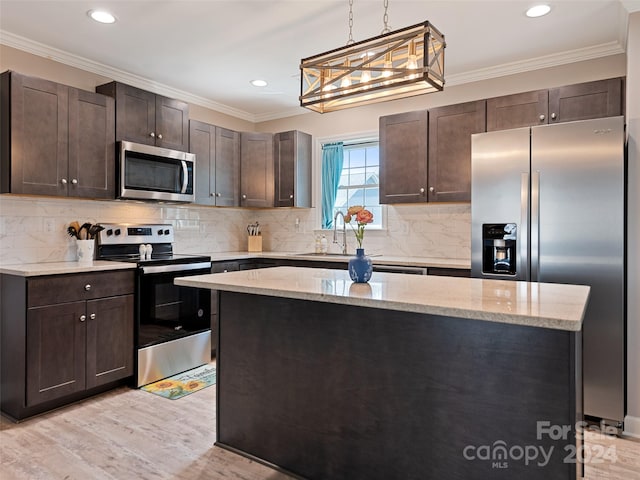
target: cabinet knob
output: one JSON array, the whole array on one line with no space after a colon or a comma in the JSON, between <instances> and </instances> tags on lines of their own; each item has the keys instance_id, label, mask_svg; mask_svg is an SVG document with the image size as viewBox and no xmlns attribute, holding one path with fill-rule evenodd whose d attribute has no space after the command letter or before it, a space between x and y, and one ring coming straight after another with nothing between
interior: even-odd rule
<instances>
[{"instance_id":1,"label":"cabinet knob","mask_svg":"<svg viewBox=\"0 0 640 480\"><path fill-rule=\"evenodd\" d=\"M91 320L95 320L97 316L95 313L91 313L89 317Z\"/></svg>"},{"instance_id":2,"label":"cabinet knob","mask_svg":"<svg viewBox=\"0 0 640 480\"><path fill-rule=\"evenodd\" d=\"M91 286L90 284L86 284L84 288L86 290L84 291L89 291L91 290Z\"/></svg>"},{"instance_id":3,"label":"cabinet knob","mask_svg":"<svg viewBox=\"0 0 640 480\"><path fill-rule=\"evenodd\" d=\"M539 120L541 121L544 121L546 117L544 114L542 114L539 116Z\"/></svg>"},{"instance_id":4,"label":"cabinet knob","mask_svg":"<svg viewBox=\"0 0 640 480\"><path fill-rule=\"evenodd\" d=\"M162 134L158 134L157 137L158 139L162 139L163 138Z\"/></svg>"},{"instance_id":5,"label":"cabinet knob","mask_svg":"<svg viewBox=\"0 0 640 480\"><path fill-rule=\"evenodd\" d=\"M293 199L294 197L293 193L292 195L291 193L289 196L289 199Z\"/></svg>"},{"instance_id":6,"label":"cabinet knob","mask_svg":"<svg viewBox=\"0 0 640 480\"><path fill-rule=\"evenodd\" d=\"M243 194L242 197L242 199L246 199L247 198L246 194Z\"/></svg>"},{"instance_id":7,"label":"cabinet knob","mask_svg":"<svg viewBox=\"0 0 640 480\"><path fill-rule=\"evenodd\" d=\"M65 178L63 178L60 180L61 184L66 185L67 183L67 179Z\"/></svg>"},{"instance_id":8,"label":"cabinet knob","mask_svg":"<svg viewBox=\"0 0 640 480\"><path fill-rule=\"evenodd\" d=\"M221 197L221 193L216 193L216 197Z\"/></svg>"},{"instance_id":9,"label":"cabinet knob","mask_svg":"<svg viewBox=\"0 0 640 480\"><path fill-rule=\"evenodd\" d=\"M556 113L552 113L551 115L551 119L554 120L558 117L557 116Z\"/></svg>"},{"instance_id":10,"label":"cabinet knob","mask_svg":"<svg viewBox=\"0 0 640 480\"><path fill-rule=\"evenodd\" d=\"M430 192L433 193L435 192L435 187L431 186L429 189Z\"/></svg>"},{"instance_id":11,"label":"cabinet knob","mask_svg":"<svg viewBox=\"0 0 640 480\"><path fill-rule=\"evenodd\" d=\"M149 136L153 138L155 137L155 133L154 132L150 132Z\"/></svg>"},{"instance_id":12,"label":"cabinet knob","mask_svg":"<svg viewBox=\"0 0 640 480\"><path fill-rule=\"evenodd\" d=\"M80 322L84 322L86 319L86 314L85 316L84 314L79 317Z\"/></svg>"},{"instance_id":13,"label":"cabinet knob","mask_svg":"<svg viewBox=\"0 0 640 480\"><path fill-rule=\"evenodd\" d=\"M423 194L425 193L425 189L424 188L420 188L420 193Z\"/></svg>"},{"instance_id":14,"label":"cabinet knob","mask_svg":"<svg viewBox=\"0 0 640 480\"><path fill-rule=\"evenodd\" d=\"M76 179L72 179L71 183L75 185L78 184L78 180Z\"/></svg>"},{"instance_id":15,"label":"cabinet knob","mask_svg":"<svg viewBox=\"0 0 640 480\"><path fill-rule=\"evenodd\" d=\"M211 194L210 192L210 196L212 197L216 196L216 194L212 192Z\"/></svg>"}]
</instances>

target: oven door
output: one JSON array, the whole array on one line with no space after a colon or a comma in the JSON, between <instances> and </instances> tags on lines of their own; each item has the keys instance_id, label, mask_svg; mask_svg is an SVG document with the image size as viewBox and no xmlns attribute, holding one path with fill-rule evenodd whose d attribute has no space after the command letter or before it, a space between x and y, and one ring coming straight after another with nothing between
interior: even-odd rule
<instances>
[{"instance_id":1,"label":"oven door","mask_svg":"<svg viewBox=\"0 0 640 480\"><path fill-rule=\"evenodd\" d=\"M174 285L174 279L178 277L211 273L211 262L200 262L199 263L144 266L138 268L138 292L136 344L138 349L166 342L211 329L211 292L207 289L199 289Z\"/></svg>"}]
</instances>

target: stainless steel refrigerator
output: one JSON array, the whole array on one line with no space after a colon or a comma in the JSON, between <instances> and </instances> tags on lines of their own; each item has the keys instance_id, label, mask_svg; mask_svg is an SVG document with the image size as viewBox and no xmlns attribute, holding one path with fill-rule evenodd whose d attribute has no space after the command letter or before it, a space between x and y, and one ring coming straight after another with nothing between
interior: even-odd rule
<instances>
[{"instance_id":1,"label":"stainless steel refrigerator","mask_svg":"<svg viewBox=\"0 0 640 480\"><path fill-rule=\"evenodd\" d=\"M485 279L507 279L537 282L582 284L591 285L591 293L583 325L583 368L584 414L621 428L625 413L625 196L624 117L606 118L491 132L472 135L472 276Z\"/></svg>"}]
</instances>

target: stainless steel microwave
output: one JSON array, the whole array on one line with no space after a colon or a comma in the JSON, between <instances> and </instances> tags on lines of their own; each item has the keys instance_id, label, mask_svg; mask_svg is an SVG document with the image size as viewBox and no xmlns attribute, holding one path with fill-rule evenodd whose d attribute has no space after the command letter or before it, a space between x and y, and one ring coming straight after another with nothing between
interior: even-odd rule
<instances>
[{"instance_id":1,"label":"stainless steel microwave","mask_svg":"<svg viewBox=\"0 0 640 480\"><path fill-rule=\"evenodd\" d=\"M167 201L176 202L193 202L195 198L194 184L195 166L195 154L163 148L123 141L118 143L119 153L119 198Z\"/></svg>"}]
</instances>

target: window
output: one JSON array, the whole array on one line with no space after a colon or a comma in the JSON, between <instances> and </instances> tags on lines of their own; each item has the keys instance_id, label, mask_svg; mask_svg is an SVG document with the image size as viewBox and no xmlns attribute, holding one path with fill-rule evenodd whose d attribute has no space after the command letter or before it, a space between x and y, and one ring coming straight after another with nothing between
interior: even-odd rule
<instances>
[{"instance_id":1,"label":"window","mask_svg":"<svg viewBox=\"0 0 640 480\"><path fill-rule=\"evenodd\" d=\"M382 208L379 202L379 145L377 140L362 142L345 142L343 146L343 163L335 202L331 214L331 219L339 211L346 213L349 206L361 205L372 212L375 220L368 227L382 228ZM342 227L342 218L338 217L338 227Z\"/></svg>"}]
</instances>

